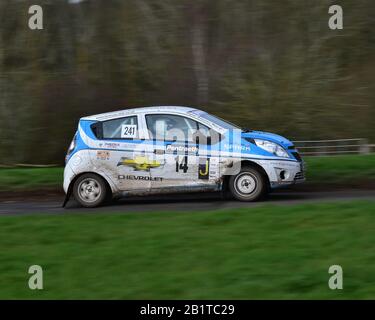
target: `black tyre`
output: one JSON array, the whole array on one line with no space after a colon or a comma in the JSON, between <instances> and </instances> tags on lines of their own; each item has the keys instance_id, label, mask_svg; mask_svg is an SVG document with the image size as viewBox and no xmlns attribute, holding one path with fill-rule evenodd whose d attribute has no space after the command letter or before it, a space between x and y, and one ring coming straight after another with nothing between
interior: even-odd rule
<instances>
[{"instance_id":1,"label":"black tyre","mask_svg":"<svg viewBox=\"0 0 375 320\"><path fill-rule=\"evenodd\" d=\"M263 173L259 170L253 167L245 166L241 170L237 175L230 176L229 181L229 189L234 198L241 201L255 201L259 200L264 197L267 191L267 180Z\"/></svg>"},{"instance_id":2,"label":"black tyre","mask_svg":"<svg viewBox=\"0 0 375 320\"><path fill-rule=\"evenodd\" d=\"M86 173L79 177L75 182L73 188L73 193L74 197L82 206L90 208L100 206L108 197L108 189L106 183L103 178L98 175L90 173Z\"/></svg>"}]
</instances>

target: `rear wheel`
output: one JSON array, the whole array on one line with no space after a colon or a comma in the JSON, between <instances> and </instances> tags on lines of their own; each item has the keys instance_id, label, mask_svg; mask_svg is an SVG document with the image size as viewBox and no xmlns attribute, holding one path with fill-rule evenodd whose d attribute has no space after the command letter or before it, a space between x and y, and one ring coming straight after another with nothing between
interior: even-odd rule
<instances>
[{"instance_id":1,"label":"rear wheel","mask_svg":"<svg viewBox=\"0 0 375 320\"><path fill-rule=\"evenodd\" d=\"M262 198L266 194L267 186L267 181L263 173L255 168L246 166L242 168L240 172L236 175L231 176L229 180L229 189L234 198L241 201L256 201Z\"/></svg>"},{"instance_id":2,"label":"rear wheel","mask_svg":"<svg viewBox=\"0 0 375 320\"><path fill-rule=\"evenodd\" d=\"M73 188L73 193L75 198L82 206L87 207L95 207L101 205L106 199L108 194L107 187L106 183L103 178L95 174L87 173L79 177L75 182Z\"/></svg>"}]
</instances>

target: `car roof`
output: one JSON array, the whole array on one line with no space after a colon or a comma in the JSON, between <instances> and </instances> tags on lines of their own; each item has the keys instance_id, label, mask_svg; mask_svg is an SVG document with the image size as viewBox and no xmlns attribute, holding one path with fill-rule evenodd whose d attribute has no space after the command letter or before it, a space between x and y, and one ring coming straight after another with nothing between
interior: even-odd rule
<instances>
[{"instance_id":1,"label":"car roof","mask_svg":"<svg viewBox=\"0 0 375 320\"><path fill-rule=\"evenodd\" d=\"M159 112L178 113L188 113L194 111L201 111L198 109L190 107L178 106L151 106L149 107L141 107L121 110L110 112L94 115L83 117L80 119L83 120L101 121L115 119L134 114L135 115L141 113Z\"/></svg>"}]
</instances>

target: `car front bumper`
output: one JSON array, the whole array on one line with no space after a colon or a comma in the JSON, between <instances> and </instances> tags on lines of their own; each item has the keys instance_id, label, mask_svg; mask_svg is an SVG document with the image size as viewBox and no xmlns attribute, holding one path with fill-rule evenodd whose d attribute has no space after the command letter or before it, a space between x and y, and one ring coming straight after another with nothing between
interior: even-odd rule
<instances>
[{"instance_id":1,"label":"car front bumper","mask_svg":"<svg viewBox=\"0 0 375 320\"><path fill-rule=\"evenodd\" d=\"M271 188L276 188L305 182L305 166L303 161L300 162L298 161L276 160L274 161L262 161L259 163L264 169L267 173Z\"/></svg>"}]
</instances>

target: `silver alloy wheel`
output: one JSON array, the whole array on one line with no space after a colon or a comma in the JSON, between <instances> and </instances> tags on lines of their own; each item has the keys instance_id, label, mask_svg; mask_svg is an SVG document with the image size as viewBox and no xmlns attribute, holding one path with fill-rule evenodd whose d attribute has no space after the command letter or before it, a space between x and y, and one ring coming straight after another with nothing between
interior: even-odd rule
<instances>
[{"instance_id":1,"label":"silver alloy wheel","mask_svg":"<svg viewBox=\"0 0 375 320\"><path fill-rule=\"evenodd\" d=\"M256 176L249 172L243 172L237 176L234 182L234 186L235 188L238 193L246 196L251 194L256 190L258 182Z\"/></svg>"},{"instance_id":2,"label":"silver alloy wheel","mask_svg":"<svg viewBox=\"0 0 375 320\"><path fill-rule=\"evenodd\" d=\"M101 186L98 182L98 181L90 177L83 180L79 183L78 190L78 195L82 201L91 203L97 201L100 196L102 192L102 190Z\"/></svg>"}]
</instances>

